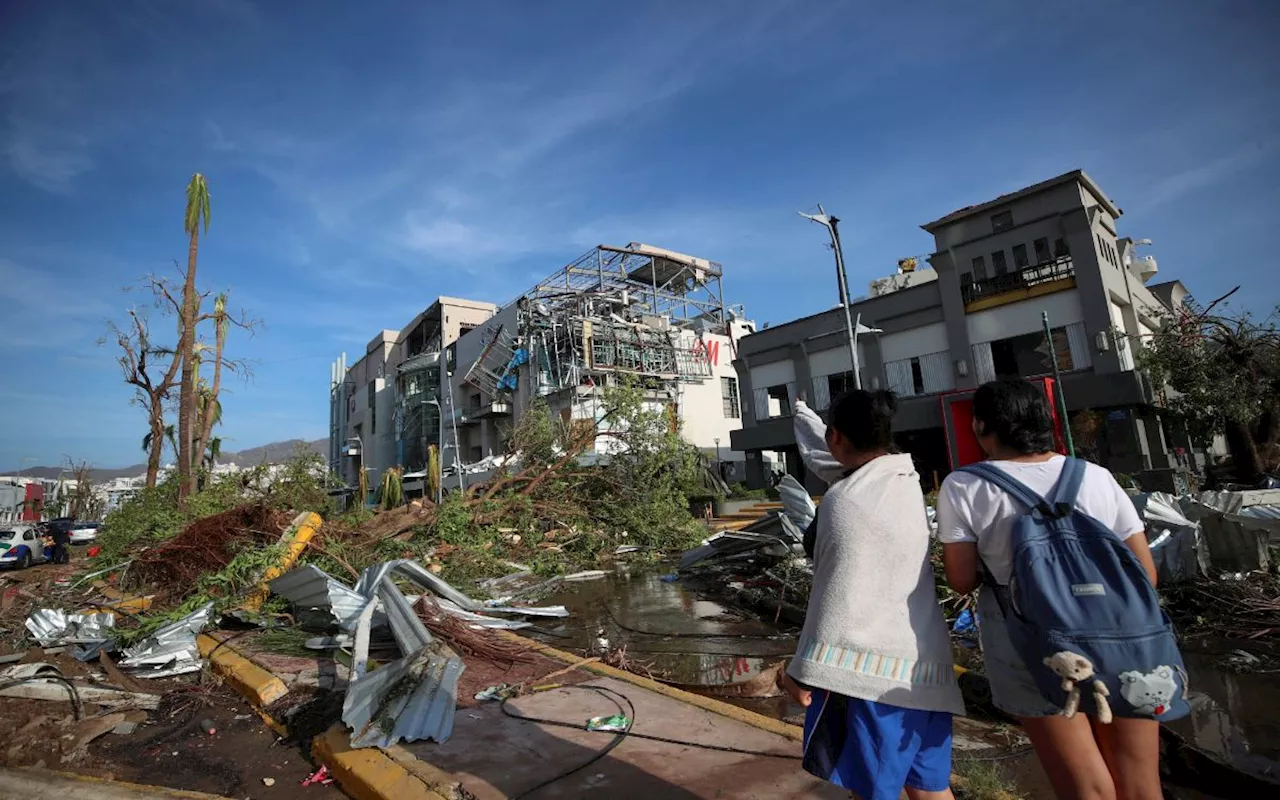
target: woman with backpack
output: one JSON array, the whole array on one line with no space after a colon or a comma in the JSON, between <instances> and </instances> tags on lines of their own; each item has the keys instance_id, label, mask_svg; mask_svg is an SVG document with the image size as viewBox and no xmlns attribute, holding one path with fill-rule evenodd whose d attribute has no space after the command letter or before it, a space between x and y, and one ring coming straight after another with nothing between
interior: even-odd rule
<instances>
[{"instance_id":1,"label":"woman with backpack","mask_svg":"<svg viewBox=\"0 0 1280 800\"><path fill-rule=\"evenodd\" d=\"M929 563L930 533L919 478L909 455L892 453L891 420L897 404L890 393L857 390L832 403L829 427L802 402L796 404L795 429L798 445L807 466L830 485L823 498L814 539L814 577L798 652L779 682L806 711L803 768L865 800L897 800L905 787L910 800L950 800L952 715L965 712L956 680L946 625L936 601L933 573Z\"/></svg>"},{"instance_id":2,"label":"woman with backpack","mask_svg":"<svg viewBox=\"0 0 1280 800\"><path fill-rule=\"evenodd\" d=\"M1159 800L1159 721L1185 714L1185 677L1172 632L1155 596L1156 571L1141 520L1130 498L1106 469L1054 453L1053 419L1043 390L1023 380L1003 380L980 386L973 399L973 430L989 460L954 472L945 479L938 496L937 515L948 584L965 594L982 585L977 604L984 663L996 707L1019 719L1060 799Z\"/></svg>"}]
</instances>

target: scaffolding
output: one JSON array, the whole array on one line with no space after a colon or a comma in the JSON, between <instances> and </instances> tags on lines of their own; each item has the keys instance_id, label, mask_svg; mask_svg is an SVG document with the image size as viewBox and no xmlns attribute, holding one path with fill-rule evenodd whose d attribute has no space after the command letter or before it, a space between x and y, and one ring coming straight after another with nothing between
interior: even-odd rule
<instances>
[{"instance_id":1,"label":"scaffolding","mask_svg":"<svg viewBox=\"0 0 1280 800\"><path fill-rule=\"evenodd\" d=\"M625 247L597 246L516 298L517 330L497 329L463 379L490 396L517 393L521 374L527 375L529 393L543 396L571 387L601 385L605 373L626 373L665 382L706 380L713 372L701 339L702 333L727 331L729 319L721 285L722 269L717 263L634 242Z\"/></svg>"}]
</instances>

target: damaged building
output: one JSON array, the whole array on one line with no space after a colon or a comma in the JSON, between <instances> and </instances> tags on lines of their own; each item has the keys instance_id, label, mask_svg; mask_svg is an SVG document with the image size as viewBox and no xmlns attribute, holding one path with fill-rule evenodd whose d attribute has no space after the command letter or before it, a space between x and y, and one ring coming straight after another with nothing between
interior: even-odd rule
<instances>
[{"instance_id":1,"label":"damaged building","mask_svg":"<svg viewBox=\"0 0 1280 800\"><path fill-rule=\"evenodd\" d=\"M928 269L917 259L904 259L897 275L873 282L869 296L853 301L852 310L871 332L859 338L858 349L862 386L891 389L900 399L894 426L899 446L912 454L930 488L951 469L954 431L949 428L948 398L1001 377L1041 378L1052 374L1055 355L1068 412L1078 431L1076 444L1082 454L1117 472L1139 475L1153 488L1173 489L1173 474L1199 458L1186 431L1159 408L1157 394L1138 365L1137 353L1160 326L1162 317L1180 306L1188 291L1177 281L1158 282L1156 260L1140 251L1151 242L1121 235L1116 224L1122 212L1087 174L1077 170L947 215L921 227L935 238ZM792 429L792 411L801 393L814 409L825 412L832 398L854 386L843 311L840 307L757 332L740 341L738 369L747 404L741 429L733 433L734 448L747 453L749 486L765 486L775 465L805 481ZM1047 314L1052 335L1047 340L1041 314ZM809 476L809 488L817 490L821 483Z\"/></svg>"},{"instance_id":2,"label":"damaged building","mask_svg":"<svg viewBox=\"0 0 1280 800\"><path fill-rule=\"evenodd\" d=\"M410 492L425 475L430 451L436 447L448 489L487 477L508 450L509 437L524 413L540 400L566 423L599 424L604 391L621 380L636 380L645 388L647 406L678 418L684 437L710 458L729 482L746 478L743 455L730 446L730 432L740 427L741 405L735 361L737 341L755 328L724 300L720 263L635 242L624 247L599 245L503 306L443 297L401 330L384 330L370 342L363 357L348 367L344 356L331 367L330 465L349 486L356 484L360 468L366 470L370 487L387 467L401 466ZM610 440L602 436L590 451L607 457Z\"/></svg>"}]
</instances>

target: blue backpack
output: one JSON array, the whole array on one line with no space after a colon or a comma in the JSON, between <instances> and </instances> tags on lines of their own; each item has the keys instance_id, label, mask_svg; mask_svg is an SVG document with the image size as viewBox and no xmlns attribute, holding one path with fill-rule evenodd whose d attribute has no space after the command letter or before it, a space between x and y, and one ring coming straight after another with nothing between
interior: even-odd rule
<instances>
[{"instance_id":1,"label":"blue backpack","mask_svg":"<svg viewBox=\"0 0 1280 800\"><path fill-rule=\"evenodd\" d=\"M1105 724L1114 716L1168 721L1190 713L1185 698L1188 680L1172 626L1139 560L1107 526L1074 507L1085 472L1085 461L1068 458L1050 500L1046 500L993 465L980 462L961 469L1000 488L1029 510L1012 526L1012 572L1007 586L997 586L983 566L985 581L991 586L1005 618L1011 642L1031 673L1042 695L1070 717L1081 708Z\"/></svg>"}]
</instances>

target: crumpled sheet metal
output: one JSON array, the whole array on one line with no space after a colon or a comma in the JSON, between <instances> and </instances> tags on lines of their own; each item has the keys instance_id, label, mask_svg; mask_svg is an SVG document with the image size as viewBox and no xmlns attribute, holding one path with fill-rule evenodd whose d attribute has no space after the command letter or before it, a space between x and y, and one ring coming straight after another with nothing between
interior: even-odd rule
<instances>
[{"instance_id":1,"label":"crumpled sheet metal","mask_svg":"<svg viewBox=\"0 0 1280 800\"><path fill-rule=\"evenodd\" d=\"M462 659L442 642L432 641L429 645L361 677L350 684L344 701L342 720L352 731L351 746L355 748L377 747L386 748L400 741L433 740L441 744L451 736L457 700L457 682L465 668Z\"/></svg>"},{"instance_id":2,"label":"crumpled sheet metal","mask_svg":"<svg viewBox=\"0 0 1280 800\"><path fill-rule=\"evenodd\" d=\"M110 637L108 630L114 627L114 614L107 612L86 614L74 613L68 614L60 610L43 608L35 610L26 621L25 626L37 641L44 647L73 643L81 643L88 644L107 641Z\"/></svg>"},{"instance_id":3,"label":"crumpled sheet metal","mask_svg":"<svg viewBox=\"0 0 1280 800\"><path fill-rule=\"evenodd\" d=\"M342 629L349 632L353 629L363 610L373 599L372 594L367 596L350 588L313 565L302 565L271 581L269 587L271 591L287 599L299 608L327 608ZM380 624L382 620L375 617L375 622Z\"/></svg>"},{"instance_id":4,"label":"crumpled sheet metal","mask_svg":"<svg viewBox=\"0 0 1280 800\"><path fill-rule=\"evenodd\" d=\"M784 476L777 487L786 518L792 522L799 530L804 531L810 525L816 513L816 506L807 490L791 474Z\"/></svg>"},{"instance_id":5,"label":"crumpled sheet metal","mask_svg":"<svg viewBox=\"0 0 1280 800\"><path fill-rule=\"evenodd\" d=\"M430 634L408 600L395 584L389 576L384 576L377 587L377 597L381 602L393 635L401 652L405 654L415 653L430 644L432 640Z\"/></svg>"},{"instance_id":6,"label":"crumpled sheet metal","mask_svg":"<svg viewBox=\"0 0 1280 800\"><path fill-rule=\"evenodd\" d=\"M365 607L376 600L377 589L383 579L393 575L405 578L445 600L451 613L465 611L477 616L481 612L553 617L566 617L570 614L564 606L526 607L500 605L492 606L472 599L413 561L405 559L386 562L368 568L361 575L353 591L312 564L296 568L271 582L270 589L302 608L328 608L342 631L353 632ZM373 617L374 628L384 623L380 610ZM474 616L467 621L477 622L484 618ZM488 627L506 627L496 622Z\"/></svg>"},{"instance_id":7,"label":"crumpled sheet metal","mask_svg":"<svg viewBox=\"0 0 1280 800\"><path fill-rule=\"evenodd\" d=\"M1132 501L1146 525L1148 542L1157 570L1158 580L1163 584L1174 583L1207 574L1209 567L1208 553L1203 542L1200 523L1186 518L1176 497L1166 493L1149 493L1133 496Z\"/></svg>"},{"instance_id":8,"label":"crumpled sheet metal","mask_svg":"<svg viewBox=\"0 0 1280 800\"><path fill-rule=\"evenodd\" d=\"M119 666L139 670L136 674L146 677L158 677L192 671L199 669L201 661L196 640L197 635L209 624L213 607L213 603L208 603L185 617L158 629L153 634L134 646L124 650Z\"/></svg>"}]
</instances>

